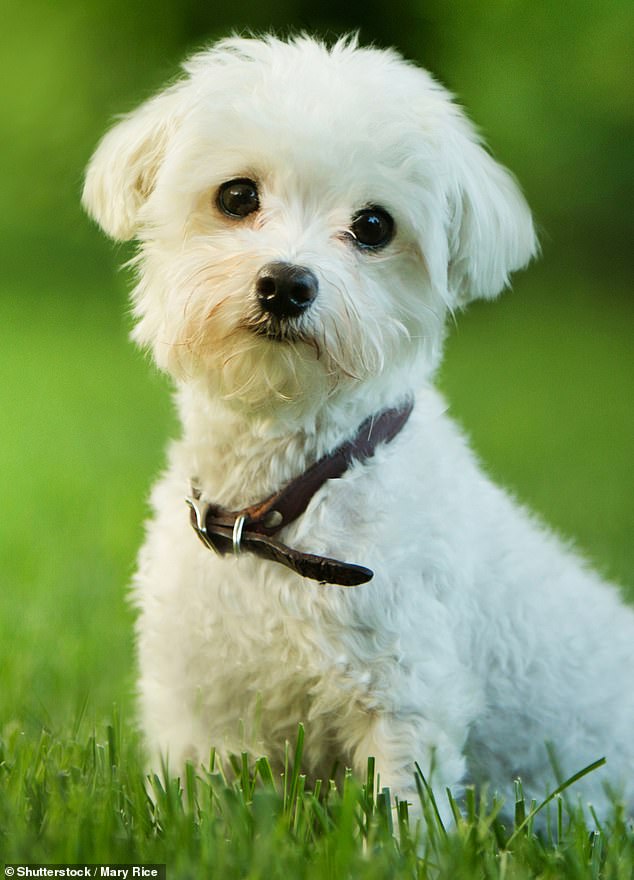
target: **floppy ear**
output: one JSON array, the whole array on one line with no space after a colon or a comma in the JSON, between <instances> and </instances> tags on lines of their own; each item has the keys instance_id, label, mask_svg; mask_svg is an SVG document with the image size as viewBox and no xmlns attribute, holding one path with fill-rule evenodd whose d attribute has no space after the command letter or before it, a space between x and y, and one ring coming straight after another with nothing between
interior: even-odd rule
<instances>
[{"instance_id":1,"label":"floppy ear","mask_svg":"<svg viewBox=\"0 0 634 880\"><path fill-rule=\"evenodd\" d=\"M453 154L453 190L450 196L450 211L448 284L456 305L461 306L478 297L492 298L507 285L510 273L526 265L538 249L537 241L529 208L517 184L511 174L493 159L475 139L475 132L461 132L462 137Z\"/></svg>"},{"instance_id":2,"label":"floppy ear","mask_svg":"<svg viewBox=\"0 0 634 880\"><path fill-rule=\"evenodd\" d=\"M81 204L112 239L124 241L134 237L141 208L153 190L166 147L178 123L179 87L175 86L140 106L137 110L126 116L105 135L98 146L87 168Z\"/></svg>"}]
</instances>

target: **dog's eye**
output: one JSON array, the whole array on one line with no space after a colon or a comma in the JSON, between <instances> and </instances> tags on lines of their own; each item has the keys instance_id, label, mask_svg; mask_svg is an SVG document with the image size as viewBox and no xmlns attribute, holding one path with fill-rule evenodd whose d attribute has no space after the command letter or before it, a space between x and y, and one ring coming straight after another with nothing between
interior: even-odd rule
<instances>
[{"instance_id":1,"label":"dog's eye","mask_svg":"<svg viewBox=\"0 0 634 880\"><path fill-rule=\"evenodd\" d=\"M357 244L362 248L377 249L382 247L390 242L394 234L394 221L388 212L380 207L372 206L358 212L354 215L350 229Z\"/></svg>"},{"instance_id":2,"label":"dog's eye","mask_svg":"<svg viewBox=\"0 0 634 880\"><path fill-rule=\"evenodd\" d=\"M231 180L221 185L217 193L216 204L221 211L230 217L241 218L257 211L260 205L258 191L256 183L249 179L241 178L239 179Z\"/></svg>"}]
</instances>

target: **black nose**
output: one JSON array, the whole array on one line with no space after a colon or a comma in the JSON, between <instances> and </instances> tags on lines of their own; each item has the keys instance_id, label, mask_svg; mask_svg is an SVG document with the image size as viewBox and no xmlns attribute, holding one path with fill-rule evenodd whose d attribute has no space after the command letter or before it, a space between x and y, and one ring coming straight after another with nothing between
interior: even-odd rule
<instances>
[{"instance_id":1,"label":"black nose","mask_svg":"<svg viewBox=\"0 0 634 880\"><path fill-rule=\"evenodd\" d=\"M309 269L304 267L282 262L273 262L263 267L258 274L255 284L256 293L262 310L272 314L279 318L289 318L299 316L311 305L318 293L318 281L314 273Z\"/></svg>"}]
</instances>

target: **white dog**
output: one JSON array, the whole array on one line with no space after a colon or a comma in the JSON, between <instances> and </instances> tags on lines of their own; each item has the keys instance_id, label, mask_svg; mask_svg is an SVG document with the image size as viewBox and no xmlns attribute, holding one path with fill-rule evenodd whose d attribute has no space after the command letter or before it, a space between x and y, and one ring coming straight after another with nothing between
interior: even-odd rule
<instances>
[{"instance_id":1,"label":"white dog","mask_svg":"<svg viewBox=\"0 0 634 880\"><path fill-rule=\"evenodd\" d=\"M205 764L214 745L224 754L244 750L280 761L301 720L306 725L306 770L327 775L335 760L363 775L368 755L375 755L382 783L402 798L416 799L413 772L418 761L439 791L471 781L505 791L519 775L529 796L542 797L556 782L546 743L552 742L564 777L605 755L608 767L584 777L581 794L606 810L606 780L632 804L634 793L634 615L581 559L486 478L431 384L441 356L447 315L477 297L494 297L537 250L530 212L513 178L484 151L476 132L442 86L393 52L359 47L349 38L329 48L307 37L225 40L187 61L184 77L119 122L101 142L87 171L84 206L112 238L139 240L134 337L174 379L183 432L153 493L153 512L135 583L142 719L150 750L177 768L188 758Z\"/></svg>"}]
</instances>

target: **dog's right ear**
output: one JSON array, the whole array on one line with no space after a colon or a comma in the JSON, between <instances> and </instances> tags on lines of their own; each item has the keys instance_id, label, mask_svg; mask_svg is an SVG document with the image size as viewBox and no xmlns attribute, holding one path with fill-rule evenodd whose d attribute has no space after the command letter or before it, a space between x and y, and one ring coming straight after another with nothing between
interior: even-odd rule
<instances>
[{"instance_id":1,"label":"dog's right ear","mask_svg":"<svg viewBox=\"0 0 634 880\"><path fill-rule=\"evenodd\" d=\"M87 169L82 197L82 203L88 214L115 240L124 241L132 239L137 229L140 210L154 188L158 172L165 154L166 147L179 122L180 89L177 85L149 100L119 122L103 137L94 154Z\"/></svg>"}]
</instances>

